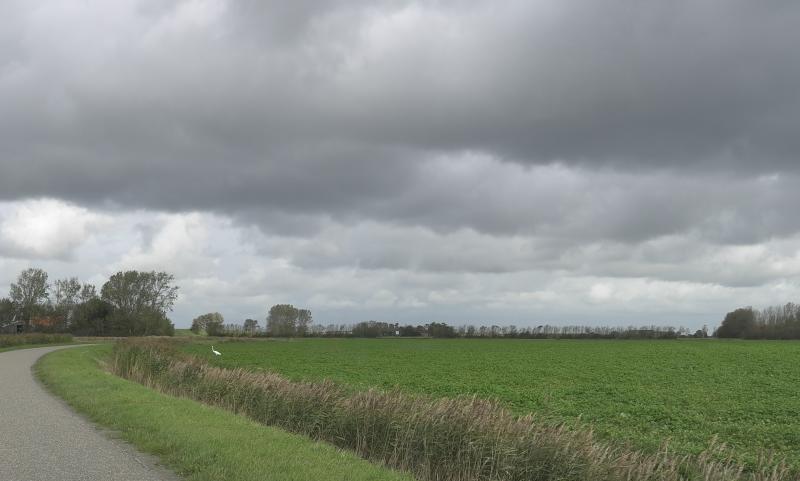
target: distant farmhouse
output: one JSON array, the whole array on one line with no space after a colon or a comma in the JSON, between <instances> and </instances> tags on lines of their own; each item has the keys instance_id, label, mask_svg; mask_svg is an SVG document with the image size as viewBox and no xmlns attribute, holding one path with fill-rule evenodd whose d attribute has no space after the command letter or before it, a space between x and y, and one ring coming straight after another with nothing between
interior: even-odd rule
<instances>
[{"instance_id":1,"label":"distant farmhouse","mask_svg":"<svg viewBox=\"0 0 800 481\"><path fill-rule=\"evenodd\" d=\"M0 334L9 334L22 333L25 329L25 324L21 321L13 320L0 325Z\"/></svg>"},{"instance_id":2,"label":"distant farmhouse","mask_svg":"<svg viewBox=\"0 0 800 481\"><path fill-rule=\"evenodd\" d=\"M45 316L31 319L29 323L30 329L36 331L48 331L53 330L58 328L62 323L61 319L56 317L50 316Z\"/></svg>"}]
</instances>

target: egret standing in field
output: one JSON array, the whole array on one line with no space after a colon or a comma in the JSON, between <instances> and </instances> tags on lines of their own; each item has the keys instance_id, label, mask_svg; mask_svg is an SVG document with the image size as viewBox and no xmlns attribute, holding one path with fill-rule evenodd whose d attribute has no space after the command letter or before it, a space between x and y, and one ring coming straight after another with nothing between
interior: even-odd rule
<instances>
[{"instance_id":1,"label":"egret standing in field","mask_svg":"<svg viewBox=\"0 0 800 481\"><path fill-rule=\"evenodd\" d=\"M211 347L212 353L216 356L221 356L221 353L214 349L214 348L213 344Z\"/></svg>"}]
</instances>

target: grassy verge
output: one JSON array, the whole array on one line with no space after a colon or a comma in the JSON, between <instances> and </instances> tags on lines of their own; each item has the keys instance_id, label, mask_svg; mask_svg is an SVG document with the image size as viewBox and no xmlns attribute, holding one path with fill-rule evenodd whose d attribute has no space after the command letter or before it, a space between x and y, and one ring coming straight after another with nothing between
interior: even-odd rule
<instances>
[{"instance_id":1,"label":"grassy verge","mask_svg":"<svg viewBox=\"0 0 800 481\"><path fill-rule=\"evenodd\" d=\"M205 336L194 332L189 329L175 329L175 337L203 337Z\"/></svg>"},{"instance_id":2,"label":"grassy verge","mask_svg":"<svg viewBox=\"0 0 800 481\"><path fill-rule=\"evenodd\" d=\"M68 334L51 334L36 333L32 334L0 335L0 352L22 349L62 345L68 345L74 343L74 337Z\"/></svg>"},{"instance_id":3,"label":"grassy verge","mask_svg":"<svg viewBox=\"0 0 800 481\"><path fill-rule=\"evenodd\" d=\"M799 478L781 462L765 458L748 470L729 458L721 447L693 456L681 456L665 449L655 453L644 453L622 445L598 442L589 431L568 429L543 422L531 416L518 417L495 402L472 398L451 399L374 390L352 392L330 382L294 382L277 374L213 367L203 360L180 353L174 341L130 340L115 344L111 366L116 374L171 394L185 396L247 416L266 425L271 425L329 442L357 453L367 459L412 472L420 479L435 481L625 481L637 480L660 481L787 481Z\"/></svg>"},{"instance_id":4,"label":"grassy verge","mask_svg":"<svg viewBox=\"0 0 800 481\"><path fill-rule=\"evenodd\" d=\"M32 349L36 347L41 347L64 346L68 346L72 343L66 343L62 344L25 344L24 346L4 347L0 347L0 352L15 351L21 349Z\"/></svg>"},{"instance_id":5,"label":"grassy verge","mask_svg":"<svg viewBox=\"0 0 800 481\"><path fill-rule=\"evenodd\" d=\"M40 344L29 344L7 347L0 348L0 353L4 352L9 351L24 349L28 349L42 347L49 347L67 345L71 345L74 343L69 342L67 343Z\"/></svg>"},{"instance_id":6,"label":"grassy verge","mask_svg":"<svg viewBox=\"0 0 800 481\"><path fill-rule=\"evenodd\" d=\"M42 358L36 366L37 374L46 386L92 420L104 426L120 432L123 438L142 450L159 456L163 463L190 481L302 481L350 480L379 481L411 481L410 477L372 464L332 446L258 424L240 416L186 399L171 397L109 374L99 367L98 360L111 352L111 346L99 345L54 352Z\"/></svg>"},{"instance_id":7,"label":"grassy verge","mask_svg":"<svg viewBox=\"0 0 800 481\"><path fill-rule=\"evenodd\" d=\"M73 342L73 337L69 334L54 334L35 333L31 334L0 335L0 351L10 348L31 347L35 346L61 344L68 344Z\"/></svg>"}]
</instances>

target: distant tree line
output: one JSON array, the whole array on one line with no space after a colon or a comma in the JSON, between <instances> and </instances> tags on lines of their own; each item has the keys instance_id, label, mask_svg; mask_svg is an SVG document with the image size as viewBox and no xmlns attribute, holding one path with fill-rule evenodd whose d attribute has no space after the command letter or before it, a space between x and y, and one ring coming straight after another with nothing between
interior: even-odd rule
<instances>
[{"instance_id":1,"label":"distant tree line","mask_svg":"<svg viewBox=\"0 0 800 481\"><path fill-rule=\"evenodd\" d=\"M174 286L174 276L163 272L150 272L128 271L115 273L101 288L99 293L94 285L80 282L76 277L57 280L51 284L45 270L32 268L21 272L15 282L11 284L8 297L0 300L0 332L68 332L83 336L119 336L174 335L174 326L167 317L167 312L171 311L177 296L178 287Z\"/></svg>"},{"instance_id":2,"label":"distant tree line","mask_svg":"<svg viewBox=\"0 0 800 481\"><path fill-rule=\"evenodd\" d=\"M558 326L542 325L535 327L519 328L515 326L482 326L466 325L455 327L442 322L433 322L422 325L413 325L379 321L368 321L351 324L314 324L310 310L297 308L288 304L279 304L270 308L263 329L257 320L248 319L242 324L227 324L220 313L207 313L195 318L192 323L192 330L197 333L204 331L210 335L220 336L275 337L344 337L361 338L406 337L454 338L566 339L675 339L681 337L708 338L707 327L691 333L688 329L656 326L634 327Z\"/></svg>"},{"instance_id":3,"label":"distant tree line","mask_svg":"<svg viewBox=\"0 0 800 481\"><path fill-rule=\"evenodd\" d=\"M672 339L680 337L706 337L706 331L698 331L691 335L688 330L657 326L641 327L554 326L546 325L520 328L514 325L507 326L487 325L478 326L472 325L453 326L440 322L433 322L422 325L403 325L396 323L369 321L350 325L333 325L315 327L312 331L315 335L323 337L422 337L445 338L491 338L546 339Z\"/></svg>"},{"instance_id":4,"label":"distant tree line","mask_svg":"<svg viewBox=\"0 0 800 481\"><path fill-rule=\"evenodd\" d=\"M716 330L715 335L721 338L764 339L800 339L800 304L788 303L784 305L773 306L760 310L749 307L740 308L728 313L725 317L720 327Z\"/></svg>"}]
</instances>

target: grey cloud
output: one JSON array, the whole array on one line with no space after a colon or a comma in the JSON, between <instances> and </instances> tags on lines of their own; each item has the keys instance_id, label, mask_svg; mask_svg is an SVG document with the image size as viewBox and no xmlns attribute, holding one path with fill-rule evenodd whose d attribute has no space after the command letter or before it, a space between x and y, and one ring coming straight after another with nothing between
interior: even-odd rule
<instances>
[{"instance_id":1,"label":"grey cloud","mask_svg":"<svg viewBox=\"0 0 800 481\"><path fill-rule=\"evenodd\" d=\"M154 16L151 2L131 11L133 27L110 32L97 27L97 35L109 35L120 45L112 50L89 38L54 48L46 30L30 19L13 22L27 37L18 68L29 72L24 85L6 87L3 102L14 114L3 126L5 146L15 137L26 146L42 146L38 152L6 156L73 163L94 151L114 165L136 159L145 173L161 172L161 163L187 163L214 172L208 164L223 160L240 164L281 162L278 151L293 150L330 139L353 145L401 145L414 150L480 150L523 162L616 163L620 165L731 165L758 170L794 166L797 149L793 126L797 124L799 66L793 50L800 8L788 2L672 2L667 5L621 1L600 4L595 2L445 2L441 3L301 2L287 7L274 2L232 2L206 25L167 29L183 2ZM309 26L339 13L348 12L342 24L334 22L309 32ZM257 43L247 42L235 33L263 34ZM275 28L287 30L277 35L294 41L274 41ZM61 121L51 117L61 108Z\"/></svg>"},{"instance_id":2,"label":"grey cloud","mask_svg":"<svg viewBox=\"0 0 800 481\"><path fill-rule=\"evenodd\" d=\"M521 238L532 251L513 259L526 266L569 266L569 254L586 246L620 244L623 250L661 237L686 236L711 245L749 244L794 235L800 228L796 217L800 118L800 62L795 54L800 5L783 1L640 2L636 1L378 2L353 1L317 2L161 2L129 0L110 8L108 3L4 2L0 15L0 199L48 196L116 210L210 211L235 218L239 225L256 225L269 235L311 240L333 224L356 230L365 223L387 226L388 238L371 231L343 252L312 247L292 254L296 264L309 268L339 267L345 260L366 269L414 269L441 272L505 272L516 269L508 259L479 254ZM435 242L465 232L480 239L463 243L464 252L447 254ZM618 266L619 275L646 275L648 259L643 255L639 267ZM391 230L418 226L423 234L409 237Z\"/></svg>"}]
</instances>

